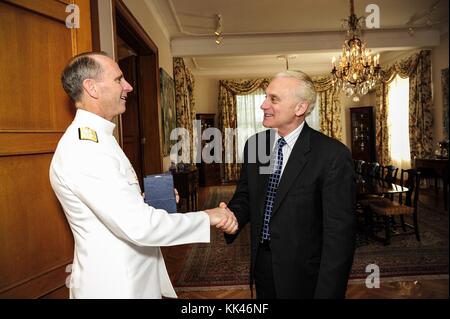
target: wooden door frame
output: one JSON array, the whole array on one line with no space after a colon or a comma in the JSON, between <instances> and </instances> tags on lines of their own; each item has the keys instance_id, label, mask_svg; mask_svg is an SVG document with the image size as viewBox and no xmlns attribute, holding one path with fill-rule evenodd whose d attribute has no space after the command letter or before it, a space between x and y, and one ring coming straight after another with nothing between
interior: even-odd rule
<instances>
[{"instance_id":1,"label":"wooden door frame","mask_svg":"<svg viewBox=\"0 0 450 319\"><path fill-rule=\"evenodd\" d=\"M92 51L101 51L100 40L100 28L99 15L98 4L98 0L90 0L90 9L91 25L92 47Z\"/></svg>"},{"instance_id":2,"label":"wooden door frame","mask_svg":"<svg viewBox=\"0 0 450 319\"><path fill-rule=\"evenodd\" d=\"M158 48L126 6L122 0L112 0L113 25L115 52L118 52L117 43L117 36L119 32L125 35L124 40L137 52L139 57L146 57L146 61L142 61L142 65L138 57L137 75L138 82L139 100L140 126L143 131L141 136L146 137L157 135L156 138L148 139L147 143L158 149L158 159L153 159L150 164L147 158L142 158L143 168L143 175L158 173L162 171L161 127L160 96L159 61L159 57ZM123 146L123 137L121 117L119 117L119 143ZM146 153L143 146L142 155L144 157ZM147 92L147 94L142 94L142 92Z\"/></svg>"}]
</instances>

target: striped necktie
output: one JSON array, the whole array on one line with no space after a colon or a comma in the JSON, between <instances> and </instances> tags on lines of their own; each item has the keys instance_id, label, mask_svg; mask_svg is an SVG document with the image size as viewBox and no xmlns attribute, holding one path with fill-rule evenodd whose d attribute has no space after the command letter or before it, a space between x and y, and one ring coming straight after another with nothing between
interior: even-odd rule
<instances>
[{"instance_id":1,"label":"striped necktie","mask_svg":"<svg viewBox=\"0 0 450 319\"><path fill-rule=\"evenodd\" d=\"M283 157L282 148L286 143L285 139L282 137L278 139L276 148L272 155L276 158L274 158L274 168L273 172L269 177L269 181L266 195L264 216L262 232L262 236L261 237L262 241L266 240L270 240L269 224L273 207L273 205L280 179L283 162Z\"/></svg>"}]
</instances>

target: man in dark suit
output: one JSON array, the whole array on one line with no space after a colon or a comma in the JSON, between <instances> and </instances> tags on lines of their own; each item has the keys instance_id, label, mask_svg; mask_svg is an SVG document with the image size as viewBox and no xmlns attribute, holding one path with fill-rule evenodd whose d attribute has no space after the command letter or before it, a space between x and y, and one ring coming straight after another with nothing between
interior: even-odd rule
<instances>
[{"instance_id":1,"label":"man in dark suit","mask_svg":"<svg viewBox=\"0 0 450 319\"><path fill-rule=\"evenodd\" d=\"M305 73L294 71L286 71L276 75L266 90L266 98L261 107L264 113L263 125L270 129L252 136L246 143L240 179L233 197L227 207L236 214L240 230L249 222L251 223L251 284L255 282L257 298L344 298L354 253L355 227L355 191L353 162L348 148L338 141L310 128L304 120L314 106L316 95L313 82ZM225 236L229 244L238 234ZM263 154L272 154L269 161L267 155L265 160Z\"/></svg>"}]
</instances>

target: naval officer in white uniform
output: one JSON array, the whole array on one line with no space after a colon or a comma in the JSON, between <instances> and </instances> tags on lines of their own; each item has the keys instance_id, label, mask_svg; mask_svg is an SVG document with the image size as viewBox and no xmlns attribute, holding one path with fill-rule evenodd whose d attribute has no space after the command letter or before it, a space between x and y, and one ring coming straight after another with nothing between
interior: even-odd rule
<instances>
[{"instance_id":1,"label":"naval officer in white uniform","mask_svg":"<svg viewBox=\"0 0 450 319\"><path fill-rule=\"evenodd\" d=\"M65 91L74 100L77 110L75 118L59 142L50 166L50 179L52 187L64 210L75 240L74 257L70 279L70 298L147 298L176 297L159 247L210 241L210 226L215 226L228 233L236 233L237 222L233 214L225 208L220 208L183 214L169 214L165 211L148 206L144 201L135 172L113 135L115 125L111 122L113 117L124 112L127 94L134 89L125 79L117 63L102 53L86 53L73 58L63 71L62 81Z\"/></svg>"}]
</instances>

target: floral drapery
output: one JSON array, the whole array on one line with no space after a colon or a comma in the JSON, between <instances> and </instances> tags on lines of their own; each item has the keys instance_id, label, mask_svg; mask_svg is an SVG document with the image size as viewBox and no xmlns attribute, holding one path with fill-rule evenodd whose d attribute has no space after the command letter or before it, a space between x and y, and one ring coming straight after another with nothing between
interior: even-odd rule
<instances>
[{"instance_id":1,"label":"floral drapery","mask_svg":"<svg viewBox=\"0 0 450 319\"><path fill-rule=\"evenodd\" d=\"M322 77L313 79L314 85L317 93L320 98L320 105L315 105L319 108L320 122L320 129L322 133L329 136L342 141L342 125L341 116L340 93L332 84L330 77Z\"/></svg>"},{"instance_id":2,"label":"floral drapery","mask_svg":"<svg viewBox=\"0 0 450 319\"><path fill-rule=\"evenodd\" d=\"M433 147L431 138L432 134L432 115L431 110L432 104L431 71L431 50L423 50L411 56L395 63L382 72L382 81L377 87L376 116L377 120L376 125L376 140L378 161L384 165L389 164L391 160L389 157L388 146L387 117L387 102L388 84L394 79L397 74L404 78L409 77L409 128L411 155L411 160L415 157L427 157L432 156Z\"/></svg>"},{"instance_id":3,"label":"floral drapery","mask_svg":"<svg viewBox=\"0 0 450 319\"><path fill-rule=\"evenodd\" d=\"M225 181L234 181L238 179L240 174L240 167L237 162L236 153L236 143L234 143L234 135L226 134L226 129L237 129L237 123L236 100L236 95L253 93L252 92L259 88L266 89L270 80L266 78L261 79L245 80L223 80L219 81L219 95L218 99L219 119L219 126L222 132L224 149L226 152L228 149L228 154L225 154L223 168Z\"/></svg>"},{"instance_id":4,"label":"floral drapery","mask_svg":"<svg viewBox=\"0 0 450 319\"><path fill-rule=\"evenodd\" d=\"M176 56L173 60L175 91L175 100L176 112L177 128L185 128L189 133L189 137L190 145L193 146L195 139L193 125L195 117L194 78L188 67L186 67L183 59ZM192 146L189 154L195 154L195 150ZM195 157L190 156L190 160ZM187 138L185 135L183 138Z\"/></svg>"},{"instance_id":5,"label":"floral drapery","mask_svg":"<svg viewBox=\"0 0 450 319\"><path fill-rule=\"evenodd\" d=\"M384 166L391 164L391 159L389 153L389 137L387 125L388 91L388 85L385 85L382 81L376 85L376 104L375 108L376 120L376 148L377 158L379 163Z\"/></svg>"}]
</instances>

